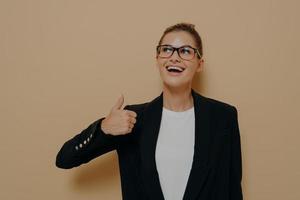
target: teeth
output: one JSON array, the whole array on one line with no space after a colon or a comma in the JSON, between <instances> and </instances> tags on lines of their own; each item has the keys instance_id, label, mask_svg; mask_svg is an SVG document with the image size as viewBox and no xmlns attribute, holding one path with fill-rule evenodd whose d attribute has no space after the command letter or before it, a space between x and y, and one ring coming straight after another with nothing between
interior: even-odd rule
<instances>
[{"instance_id":1,"label":"teeth","mask_svg":"<svg viewBox=\"0 0 300 200\"><path fill-rule=\"evenodd\" d=\"M184 68L183 68L176 66L169 66L168 65L167 70L173 69L181 71L181 72L184 71Z\"/></svg>"}]
</instances>

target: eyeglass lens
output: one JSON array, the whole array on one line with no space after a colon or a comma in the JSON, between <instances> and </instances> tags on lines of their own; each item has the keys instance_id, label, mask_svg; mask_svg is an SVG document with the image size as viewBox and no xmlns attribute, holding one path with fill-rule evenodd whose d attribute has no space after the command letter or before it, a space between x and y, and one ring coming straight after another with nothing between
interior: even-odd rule
<instances>
[{"instance_id":1,"label":"eyeglass lens","mask_svg":"<svg viewBox=\"0 0 300 200\"><path fill-rule=\"evenodd\" d=\"M180 47L177 52L179 52L179 56L183 59L188 60L193 59L195 53L193 48L186 46L182 47ZM176 49L177 48L175 48L171 46L160 46L158 50L159 54L160 57L167 58L171 56Z\"/></svg>"}]
</instances>

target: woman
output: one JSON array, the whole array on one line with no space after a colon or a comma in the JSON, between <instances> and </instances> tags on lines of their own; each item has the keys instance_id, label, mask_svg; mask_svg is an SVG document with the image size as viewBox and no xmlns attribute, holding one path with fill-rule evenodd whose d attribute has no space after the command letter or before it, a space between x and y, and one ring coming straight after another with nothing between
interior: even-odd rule
<instances>
[{"instance_id":1,"label":"woman","mask_svg":"<svg viewBox=\"0 0 300 200\"><path fill-rule=\"evenodd\" d=\"M124 99L122 95L111 109L109 115L94 122L87 128L64 144L58 154L56 160L56 167L67 169L78 166L112 150L117 150L120 167L122 194L124 200L175 200L179 199L190 200L239 200L243 199L241 183L242 175L242 164L240 138L237 113L235 106L200 95L192 87L192 81L195 74L203 69L202 45L200 37L192 24L180 23L166 29L157 46L157 66L163 82L163 92L152 101L140 104L127 105L122 109Z\"/></svg>"}]
</instances>

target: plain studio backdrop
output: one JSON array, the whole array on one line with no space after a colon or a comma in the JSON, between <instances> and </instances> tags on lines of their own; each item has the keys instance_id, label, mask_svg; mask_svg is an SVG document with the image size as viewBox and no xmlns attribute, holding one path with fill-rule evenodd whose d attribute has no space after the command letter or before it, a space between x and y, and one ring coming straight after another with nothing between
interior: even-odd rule
<instances>
[{"instance_id":1,"label":"plain studio backdrop","mask_svg":"<svg viewBox=\"0 0 300 200\"><path fill-rule=\"evenodd\" d=\"M0 200L51 200L55 199L70 200L121 200L119 168L115 150L78 167L68 170L56 168L55 157L64 142L77 134L95 120L106 115L121 93L125 95L125 105L146 102L159 95L161 91L161 80L155 64L155 47L165 28L179 22L189 22L195 24L203 40L205 65L203 73L195 78L193 87L203 95L233 104L238 109L243 161L243 179L242 183L245 200L300 200L299 122L300 116L299 106L300 98L299 83L300 63L299 59L300 47L299 9L300 3L296 0L254 0L160 1L105 1L53 0L49 1L33 0L0 0L0 92L1 96L0 113L0 149L1 157Z\"/></svg>"}]
</instances>

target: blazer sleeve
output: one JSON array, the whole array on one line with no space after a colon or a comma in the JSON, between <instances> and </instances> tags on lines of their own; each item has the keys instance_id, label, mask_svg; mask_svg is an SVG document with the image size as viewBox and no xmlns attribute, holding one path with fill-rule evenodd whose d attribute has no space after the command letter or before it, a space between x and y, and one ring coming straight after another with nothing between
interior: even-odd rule
<instances>
[{"instance_id":1,"label":"blazer sleeve","mask_svg":"<svg viewBox=\"0 0 300 200\"><path fill-rule=\"evenodd\" d=\"M134 128L130 134L124 135L116 136L104 133L101 128L101 121L106 117L102 117L92 123L86 128L72 138L65 142L59 151L56 157L56 167L64 169L69 169L80 165L86 163L95 158L99 156L108 152L116 149L120 142L126 142L126 139L130 138L132 133L135 129ZM123 108L125 109L129 109L128 105Z\"/></svg>"},{"instance_id":2,"label":"blazer sleeve","mask_svg":"<svg viewBox=\"0 0 300 200\"><path fill-rule=\"evenodd\" d=\"M230 170L230 198L228 199L235 200L243 200L242 188L241 184L242 178L242 160L241 149L240 134L238 122L238 113L236 107L233 106L232 123L231 147L231 152L230 165L231 163Z\"/></svg>"}]
</instances>

